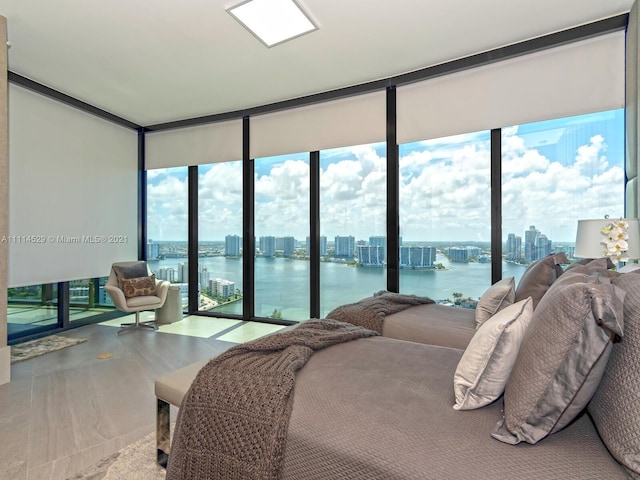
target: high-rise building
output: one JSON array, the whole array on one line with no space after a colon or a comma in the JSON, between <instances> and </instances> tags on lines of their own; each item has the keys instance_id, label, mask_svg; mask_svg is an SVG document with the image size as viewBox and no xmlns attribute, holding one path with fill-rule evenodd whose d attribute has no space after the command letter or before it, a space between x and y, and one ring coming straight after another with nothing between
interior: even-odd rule
<instances>
[{"instance_id":1,"label":"high-rise building","mask_svg":"<svg viewBox=\"0 0 640 480\"><path fill-rule=\"evenodd\" d=\"M510 261L519 262L522 258L522 239L520 236L516 236L513 232L508 234L505 256L506 254L506 260Z\"/></svg>"},{"instance_id":2,"label":"high-rise building","mask_svg":"<svg viewBox=\"0 0 640 480\"><path fill-rule=\"evenodd\" d=\"M383 260L386 260L387 244L387 240L386 236L373 236L369 237L369 245L373 247L381 247L382 249L382 256Z\"/></svg>"},{"instance_id":3,"label":"high-rise building","mask_svg":"<svg viewBox=\"0 0 640 480\"><path fill-rule=\"evenodd\" d=\"M220 278L216 278L209 281L209 287L212 293L223 299L223 300L227 300L232 297L235 293L235 282Z\"/></svg>"},{"instance_id":4,"label":"high-rise building","mask_svg":"<svg viewBox=\"0 0 640 480\"><path fill-rule=\"evenodd\" d=\"M164 280L168 281L172 283L176 281L176 271L174 268L168 267L160 267L156 273L156 277L160 280Z\"/></svg>"},{"instance_id":5,"label":"high-rise building","mask_svg":"<svg viewBox=\"0 0 640 480\"><path fill-rule=\"evenodd\" d=\"M465 247L449 247L447 250L449 260L452 262L468 262L470 255L470 250Z\"/></svg>"},{"instance_id":6,"label":"high-rise building","mask_svg":"<svg viewBox=\"0 0 640 480\"><path fill-rule=\"evenodd\" d=\"M338 258L353 259L355 254L355 238L352 236L336 236L334 240L335 244L335 257Z\"/></svg>"},{"instance_id":7,"label":"high-rise building","mask_svg":"<svg viewBox=\"0 0 640 480\"><path fill-rule=\"evenodd\" d=\"M264 257L271 257L275 256L276 246L276 237L272 236L261 236L259 242L259 247Z\"/></svg>"},{"instance_id":8,"label":"high-rise building","mask_svg":"<svg viewBox=\"0 0 640 480\"><path fill-rule=\"evenodd\" d=\"M180 263L178 266L178 282L188 284L189 279L188 268L188 263L184 262L185 263Z\"/></svg>"},{"instance_id":9,"label":"high-rise building","mask_svg":"<svg viewBox=\"0 0 640 480\"><path fill-rule=\"evenodd\" d=\"M358 263L363 266L371 266L382 267L384 264L384 248L381 246L356 246L357 253Z\"/></svg>"},{"instance_id":10,"label":"high-rise building","mask_svg":"<svg viewBox=\"0 0 640 480\"><path fill-rule=\"evenodd\" d=\"M285 257L289 257L294 254L295 248L295 238L290 236L288 237L283 237L282 240L283 247L282 249L284 258Z\"/></svg>"},{"instance_id":11,"label":"high-rise building","mask_svg":"<svg viewBox=\"0 0 640 480\"><path fill-rule=\"evenodd\" d=\"M406 246L401 246L399 249L400 263L400 268L432 268L435 266L436 256L436 248L429 246L416 246L412 247Z\"/></svg>"},{"instance_id":12,"label":"high-rise building","mask_svg":"<svg viewBox=\"0 0 640 480\"><path fill-rule=\"evenodd\" d=\"M150 239L149 240L147 244L147 260L157 260L159 257L159 244L155 243Z\"/></svg>"},{"instance_id":13,"label":"high-rise building","mask_svg":"<svg viewBox=\"0 0 640 480\"><path fill-rule=\"evenodd\" d=\"M327 254L327 237L325 236L320 236L320 255L322 256L326 256ZM310 255L310 238L308 235L306 238L306 248L305 250L307 255Z\"/></svg>"},{"instance_id":14,"label":"high-rise building","mask_svg":"<svg viewBox=\"0 0 640 480\"><path fill-rule=\"evenodd\" d=\"M227 235L225 238L225 256L240 256L241 250L242 240L240 236L236 235Z\"/></svg>"},{"instance_id":15,"label":"high-rise building","mask_svg":"<svg viewBox=\"0 0 640 480\"><path fill-rule=\"evenodd\" d=\"M210 281L210 274L206 267L199 267L199 284L200 288L205 287L203 286L208 286Z\"/></svg>"},{"instance_id":16,"label":"high-rise building","mask_svg":"<svg viewBox=\"0 0 640 480\"><path fill-rule=\"evenodd\" d=\"M540 232L536 229L534 225L531 225L528 230L525 231L525 236L524 255L526 261L531 262L537 260L536 243L536 239Z\"/></svg>"}]
</instances>

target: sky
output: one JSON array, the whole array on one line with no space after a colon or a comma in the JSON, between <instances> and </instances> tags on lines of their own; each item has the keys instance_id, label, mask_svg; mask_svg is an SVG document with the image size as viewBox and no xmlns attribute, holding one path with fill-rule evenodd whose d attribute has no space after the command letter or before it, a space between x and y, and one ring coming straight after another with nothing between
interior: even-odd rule
<instances>
[{"instance_id":1,"label":"sky","mask_svg":"<svg viewBox=\"0 0 640 480\"><path fill-rule=\"evenodd\" d=\"M622 110L502 128L502 150L503 240L510 232L522 236L531 224L555 242L574 242L578 218L622 217L624 200L624 122ZM490 132L486 131L400 145L400 224L403 241L490 241ZM353 235L358 240L367 240L369 236L386 234L386 151L383 143L322 151L320 157L320 198L321 234L332 240L335 235ZM309 154L301 153L255 160L256 235L292 236L303 241L309 232ZM242 234L242 166L240 161L199 167L199 240L223 240L226 234ZM187 240L187 168L148 170L148 238L155 240Z\"/></svg>"}]
</instances>

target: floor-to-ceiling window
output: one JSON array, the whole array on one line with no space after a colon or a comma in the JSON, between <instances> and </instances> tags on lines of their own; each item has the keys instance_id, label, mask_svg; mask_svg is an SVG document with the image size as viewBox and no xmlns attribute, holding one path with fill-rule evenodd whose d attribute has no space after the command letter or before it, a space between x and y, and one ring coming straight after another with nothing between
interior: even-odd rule
<instances>
[{"instance_id":1,"label":"floor-to-ceiling window","mask_svg":"<svg viewBox=\"0 0 640 480\"><path fill-rule=\"evenodd\" d=\"M147 259L149 266L158 279L167 280L180 286L183 309L187 309L188 303L188 198L188 167L183 167L147 170Z\"/></svg>"},{"instance_id":2,"label":"floor-to-ceiling window","mask_svg":"<svg viewBox=\"0 0 640 480\"><path fill-rule=\"evenodd\" d=\"M400 205L400 293L427 296L437 301L472 306L491 284L491 243L490 132L485 131L400 145L399 185Z\"/></svg>"},{"instance_id":3,"label":"floor-to-ceiling window","mask_svg":"<svg viewBox=\"0 0 640 480\"><path fill-rule=\"evenodd\" d=\"M200 311L227 313L243 315L243 289L242 266L243 261L242 234L243 219L242 176L242 161L233 161L198 166L198 264L200 292L200 303L198 307Z\"/></svg>"},{"instance_id":4,"label":"floor-to-ceiling window","mask_svg":"<svg viewBox=\"0 0 640 480\"><path fill-rule=\"evenodd\" d=\"M359 300L386 288L386 217L387 213L386 196L386 148L384 143L371 144L320 151L320 300L321 316L324 316L337 306Z\"/></svg>"},{"instance_id":5,"label":"floor-to-ceiling window","mask_svg":"<svg viewBox=\"0 0 640 480\"><path fill-rule=\"evenodd\" d=\"M310 178L309 153L301 153L255 159L255 234L256 238L255 267L255 316L281 320L303 320L309 318L310 278L310 270L306 247L306 241L310 231L309 220L310 197L309 192Z\"/></svg>"},{"instance_id":6,"label":"floor-to-ceiling window","mask_svg":"<svg viewBox=\"0 0 640 480\"><path fill-rule=\"evenodd\" d=\"M572 259L578 219L620 217L624 215L624 110L608 111L507 127L502 129L502 192L503 276L514 276L518 280L528 264L553 252L564 252Z\"/></svg>"}]
</instances>

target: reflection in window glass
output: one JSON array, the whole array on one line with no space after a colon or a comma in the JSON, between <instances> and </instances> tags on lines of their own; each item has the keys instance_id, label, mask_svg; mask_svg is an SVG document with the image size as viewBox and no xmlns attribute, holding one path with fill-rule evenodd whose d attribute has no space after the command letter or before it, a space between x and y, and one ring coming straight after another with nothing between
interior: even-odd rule
<instances>
[{"instance_id":1,"label":"reflection in window glass","mask_svg":"<svg viewBox=\"0 0 640 480\"><path fill-rule=\"evenodd\" d=\"M242 315L243 302L242 263L243 189L242 180L243 170L241 161L198 166L198 188L199 268L200 301L199 310L204 311L221 312Z\"/></svg>"},{"instance_id":2,"label":"reflection in window glass","mask_svg":"<svg viewBox=\"0 0 640 480\"><path fill-rule=\"evenodd\" d=\"M305 251L306 239L309 235L310 184L309 153L255 159L255 233L256 237L255 268L255 316L289 320L304 320L309 318L310 280L309 263Z\"/></svg>"},{"instance_id":3,"label":"reflection in window glass","mask_svg":"<svg viewBox=\"0 0 640 480\"><path fill-rule=\"evenodd\" d=\"M320 278L320 302L321 316L325 316L333 309L340 305L354 302L386 288L386 181L386 147L384 143L374 144L327 150L320 152L320 226L321 231L320 246L321 251Z\"/></svg>"},{"instance_id":4,"label":"reflection in window glass","mask_svg":"<svg viewBox=\"0 0 640 480\"><path fill-rule=\"evenodd\" d=\"M7 288L7 326L9 339L15 338L33 333L46 328L55 328L58 323L58 284L46 284Z\"/></svg>"},{"instance_id":5,"label":"reflection in window glass","mask_svg":"<svg viewBox=\"0 0 640 480\"><path fill-rule=\"evenodd\" d=\"M624 215L624 110L616 110L509 127L502 130L502 179L503 251L504 257L503 276L513 276L518 280L528 264L553 252L564 252L572 260L578 219L620 217Z\"/></svg>"},{"instance_id":6,"label":"reflection in window glass","mask_svg":"<svg viewBox=\"0 0 640 480\"><path fill-rule=\"evenodd\" d=\"M109 277L96 278L79 280L74 280L69 282L69 302L70 306L69 313L69 318L70 322L78 321L114 309L113 303L106 291L104 287Z\"/></svg>"},{"instance_id":7,"label":"reflection in window glass","mask_svg":"<svg viewBox=\"0 0 640 480\"><path fill-rule=\"evenodd\" d=\"M439 302L455 304L473 308L481 295L491 285L490 131L480 132L400 145L400 293L427 296Z\"/></svg>"},{"instance_id":8,"label":"reflection in window glass","mask_svg":"<svg viewBox=\"0 0 640 480\"><path fill-rule=\"evenodd\" d=\"M188 167L171 168L151 170L147 170L147 234L148 238L147 253L147 259L149 266L158 279L167 280L181 287L182 304L185 311L188 305Z\"/></svg>"}]
</instances>

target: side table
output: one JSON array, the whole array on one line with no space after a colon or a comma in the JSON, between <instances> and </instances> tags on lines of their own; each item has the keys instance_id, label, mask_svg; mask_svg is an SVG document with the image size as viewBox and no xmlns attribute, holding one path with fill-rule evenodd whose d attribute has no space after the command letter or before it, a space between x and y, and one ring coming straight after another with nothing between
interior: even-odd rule
<instances>
[{"instance_id":1,"label":"side table","mask_svg":"<svg viewBox=\"0 0 640 480\"><path fill-rule=\"evenodd\" d=\"M177 321L182 320L182 305L181 290L178 285L170 285L168 289L166 300L162 307L155 310L155 324L169 324Z\"/></svg>"}]
</instances>

